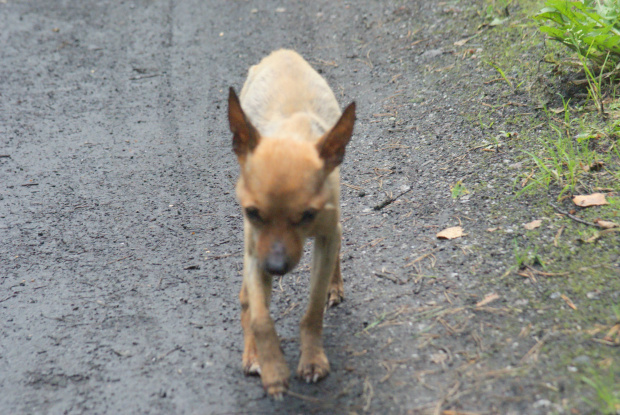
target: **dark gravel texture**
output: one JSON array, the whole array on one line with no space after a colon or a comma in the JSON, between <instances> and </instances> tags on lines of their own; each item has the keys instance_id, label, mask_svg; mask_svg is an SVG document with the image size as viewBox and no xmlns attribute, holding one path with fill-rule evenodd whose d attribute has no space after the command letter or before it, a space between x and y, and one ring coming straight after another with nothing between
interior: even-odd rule
<instances>
[{"instance_id":1,"label":"dark gravel texture","mask_svg":"<svg viewBox=\"0 0 620 415\"><path fill-rule=\"evenodd\" d=\"M538 342L551 339L543 333L523 334L522 329L540 316L511 284L485 287L485 276L501 276L511 263L512 236L487 242L487 228L500 224L504 207L516 228L533 219L521 205L504 205L503 198L511 192L498 179L514 161L506 156L468 152L482 134L466 117L481 95L498 93L498 85L483 83L497 74L470 54L463 58L454 43L475 31L478 2L460 2L457 10L442 3L422 1L150 1L0 1L0 183L0 412L4 414L401 413L439 414L445 409L504 414L544 414L563 410L566 372L553 373L551 382L539 380L548 369L522 360ZM241 87L248 67L281 46L296 49L327 78L342 105L357 101L358 122L341 171L344 238L342 260L346 301L326 314L325 344L333 372L317 386L291 380L291 394L279 403L266 398L257 378L245 378L241 370L242 339L238 293L241 282L242 219L233 194L237 171L225 115L228 86ZM295 369L298 357L298 324L306 302L309 255L296 270L275 282L272 311L288 362ZM437 231L462 224L469 236L449 242L435 239ZM460 180L479 190L454 202L450 186ZM502 298L485 308L474 306L492 291ZM513 105L496 113L499 117L526 109ZM373 207L404 192L397 200L376 211ZM605 297L618 301L617 283ZM509 99L528 104L525 95Z\"/></svg>"}]
</instances>

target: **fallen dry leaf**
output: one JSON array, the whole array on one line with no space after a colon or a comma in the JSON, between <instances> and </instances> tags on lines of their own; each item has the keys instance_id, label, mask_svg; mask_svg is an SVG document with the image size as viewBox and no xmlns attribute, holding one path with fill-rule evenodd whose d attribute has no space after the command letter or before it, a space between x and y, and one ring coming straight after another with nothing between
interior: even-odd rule
<instances>
[{"instance_id":1,"label":"fallen dry leaf","mask_svg":"<svg viewBox=\"0 0 620 415\"><path fill-rule=\"evenodd\" d=\"M584 241L587 243L592 243L596 241L603 236L607 234L612 233L618 231L620 231L620 228L609 228L598 232L597 233L586 240Z\"/></svg>"},{"instance_id":2,"label":"fallen dry leaf","mask_svg":"<svg viewBox=\"0 0 620 415\"><path fill-rule=\"evenodd\" d=\"M613 342L613 337L617 334L615 333L620 333L620 323L616 323L608 332L603 339L610 342Z\"/></svg>"},{"instance_id":3,"label":"fallen dry leaf","mask_svg":"<svg viewBox=\"0 0 620 415\"><path fill-rule=\"evenodd\" d=\"M486 295L484 299L477 303L476 306L477 308L482 307L500 298L501 297L497 294L495 293L491 293L487 295Z\"/></svg>"},{"instance_id":4,"label":"fallen dry leaf","mask_svg":"<svg viewBox=\"0 0 620 415\"><path fill-rule=\"evenodd\" d=\"M455 46L463 46L472 38L466 38L455 42L454 43Z\"/></svg>"},{"instance_id":5,"label":"fallen dry leaf","mask_svg":"<svg viewBox=\"0 0 620 415\"><path fill-rule=\"evenodd\" d=\"M601 193L596 193L589 195L580 195L574 196L573 201L577 206L583 207L603 205L607 205L608 203L606 200L605 195Z\"/></svg>"},{"instance_id":6,"label":"fallen dry leaf","mask_svg":"<svg viewBox=\"0 0 620 415\"><path fill-rule=\"evenodd\" d=\"M441 350L436 353L432 354L431 355L431 361L436 364L439 364L444 365L445 363L448 359L448 354Z\"/></svg>"},{"instance_id":7,"label":"fallen dry leaf","mask_svg":"<svg viewBox=\"0 0 620 415\"><path fill-rule=\"evenodd\" d=\"M606 229L617 228L615 227L620 227L620 225L614 222L597 219L597 220L593 221L601 227Z\"/></svg>"},{"instance_id":8,"label":"fallen dry leaf","mask_svg":"<svg viewBox=\"0 0 620 415\"><path fill-rule=\"evenodd\" d=\"M542 220L535 220L529 223L523 225L526 230L532 230L541 226L542 222Z\"/></svg>"},{"instance_id":9,"label":"fallen dry leaf","mask_svg":"<svg viewBox=\"0 0 620 415\"><path fill-rule=\"evenodd\" d=\"M460 226L455 226L457 227L452 227L445 229L437 234L436 237L440 239L453 239L461 237L467 235L463 233L463 228Z\"/></svg>"},{"instance_id":10,"label":"fallen dry leaf","mask_svg":"<svg viewBox=\"0 0 620 415\"><path fill-rule=\"evenodd\" d=\"M494 232L500 229L499 227L494 227L496 228L487 228L486 231L489 232Z\"/></svg>"}]
</instances>

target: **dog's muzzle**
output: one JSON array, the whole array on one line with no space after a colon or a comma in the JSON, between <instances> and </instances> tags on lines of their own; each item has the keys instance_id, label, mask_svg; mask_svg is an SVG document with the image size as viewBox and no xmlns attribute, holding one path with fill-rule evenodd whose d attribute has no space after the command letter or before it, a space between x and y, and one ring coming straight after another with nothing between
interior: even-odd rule
<instances>
[{"instance_id":1,"label":"dog's muzzle","mask_svg":"<svg viewBox=\"0 0 620 415\"><path fill-rule=\"evenodd\" d=\"M289 270L289 260L286 251L285 245L281 242L277 241L278 242L274 242L264 264L264 268L267 273L274 275L282 275L286 274Z\"/></svg>"}]
</instances>

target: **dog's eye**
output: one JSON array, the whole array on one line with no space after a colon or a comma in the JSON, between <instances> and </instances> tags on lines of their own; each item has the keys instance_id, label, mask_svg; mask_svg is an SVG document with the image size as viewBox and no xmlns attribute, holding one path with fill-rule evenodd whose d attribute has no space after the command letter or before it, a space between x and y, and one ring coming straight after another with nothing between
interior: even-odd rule
<instances>
[{"instance_id":1,"label":"dog's eye","mask_svg":"<svg viewBox=\"0 0 620 415\"><path fill-rule=\"evenodd\" d=\"M254 207L249 207L245 209L245 213L248 219L252 221L258 222L262 222L262 218L261 217L258 209Z\"/></svg>"},{"instance_id":2,"label":"dog's eye","mask_svg":"<svg viewBox=\"0 0 620 415\"><path fill-rule=\"evenodd\" d=\"M309 209L305 211L304 211L300 220L299 223L301 225L307 224L313 221L316 216L318 210L314 209Z\"/></svg>"}]
</instances>

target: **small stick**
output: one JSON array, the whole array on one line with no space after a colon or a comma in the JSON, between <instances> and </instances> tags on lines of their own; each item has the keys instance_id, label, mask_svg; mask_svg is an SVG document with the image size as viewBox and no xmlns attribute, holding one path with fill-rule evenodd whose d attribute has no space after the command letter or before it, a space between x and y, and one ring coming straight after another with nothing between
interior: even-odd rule
<instances>
[{"instance_id":1,"label":"small stick","mask_svg":"<svg viewBox=\"0 0 620 415\"><path fill-rule=\"evenodd\" d=\"M431 251L425 254L424 254L413 261L405 265L404 267L408 267L412 266L416 263L431 255L439 249L440 248L436 248Z\"/></svg>"},{"instance_id":2,"label":"small stick","mask_svg":"<svg viewBox=\"0 0 620 415\"><path fill-rule=\"evenodd\" d=\"M389 280L399 285L402 285L406 282L394 277L388 275L375 272L375 276Z\"/></svg>"},{"instance_id":3,"label":"small stick","mask_svg":"<svg viewBox=\"0 0 620 415\"><path fill-rule=\"evenodd\" d=\"M140 75L133 77L129 78L129 80L133 80L131 81L145 79L159 76L162 74L155 73L155 74Z\"/></svg>"},{"instance_id":4,"label":"small stick","mask_svg":"<svg viewBox=\"0 0 620 415\"><path fill-rule=\"evenodd\" d=\"M185 267L184 266L183 270L199 270L200 268L200 266L198 265L190 265Z\"/></svg>"},{"instance_id":5,"label":"small stick","mask_svg":"<svg viewBox=\"0 0 620 415\"><path fill-rule=\"evenodd\" d=\"M469 152L488 146L490 144L482 144L484 145L479 145L469 149L463 154L458 156L456 156L449 160L443 163L439 164L438 165L438 166L442 166L451 162L452 162L458 158L466 156ZM428 162L423 165L423 166L428 163Z\"/></svg>"},{"instance_id":6,"label":"small stick","mask_svg":"<svg viewBox=\"0 0 620 415\"><path fill-rule=\"evenodd\" d=\"M526 268L531 272L542 276L546 276L550 277L555 276L568 276L569 274L568 272L560 273L553 273L540 271L535 269L528 265L526 265Z\"/></svg>"},{"instance_id":7,"label":"small stick","mask_svg":"<svg viewBox=\"0 0 620 415\"><path fill-rule=\"evenodd\" d=\"M177 351L182 350L182 347L178 345L172 349L165 353L160 355L156 358L153 359L153 361L157 361L161 360L171 354Z\"/></svg>"},{"instance_id":8,"label":"small stick","mask_svg":"<svg viewBox=\"0 0 620 415\"><path fill-rule=\"evenodd\" d=\"M286 393L291 396L302 400L311 402L316 403L320 403L321 401L322 400L309 396L308 396L294 392L290 390L287 390Z\"/></svg>"},{"instance_id":9,"label":"small stick","mask_svg":"<svg viewBox=\"0 0 620 415\"><path fill-rule=\"evenodd\" d=\"M109 265L115 262L118 262L128 258L132 256L133 255L127 255L127 256L114 260L111 261L106 264L107 265Z\"/></svg>"},{"instance_id":10,"label":"small stick","mask_svg":"<svg viewBox=\"0 0 620 415\"><path fill-rule=\"evenodd\" d=\"M401 197L409 192L414 188L410 187L409 189L401 193L395 197L386 199L386 200L379 204L373 207L373 210L378 211L389 205Z\"/></svg>"},{"instance_id":11,"label":"small stick","mask_svg":"<svg viewBox=\"0 0 620 415\"><path fill-rule=\"evenodd\" d=\"M0 300L0 303L8 300L14 297L16 297L19 292L13 292L11 295Z\"/></svg>"},{"instance_id":12,"label":"small stick","mask_svg":"<svg viewBox=\"0 0 620 415\"><path fill-rule=\"evenodd\" d=\"M566 226L562 226L558 231L554 239L554 246L556 247L558 246L558 242L561 235L565 227Z\"/></svg>"},{"instance_id":13,"label":"small stick","mask_svg":"<svg viewBox=\"0 0 620 415\"><path fill-rule=\"evenodd\" d=\"M550 202L548 202L548 204L561 214L565 215L574 220L580 223L590 226L599 228L603 228L601 226L581 219L573 215L568 212L562 210L558 207Z\"/></svg>"}]
</instances>

